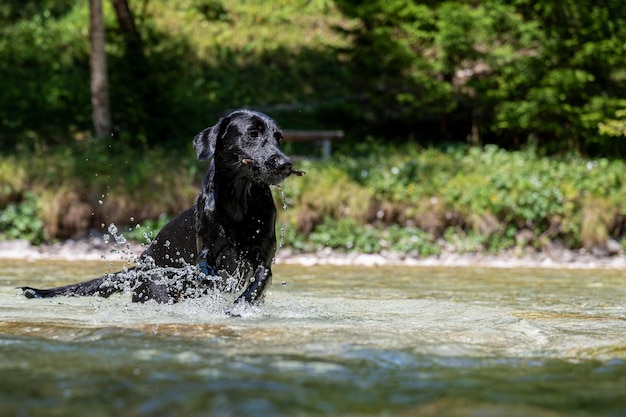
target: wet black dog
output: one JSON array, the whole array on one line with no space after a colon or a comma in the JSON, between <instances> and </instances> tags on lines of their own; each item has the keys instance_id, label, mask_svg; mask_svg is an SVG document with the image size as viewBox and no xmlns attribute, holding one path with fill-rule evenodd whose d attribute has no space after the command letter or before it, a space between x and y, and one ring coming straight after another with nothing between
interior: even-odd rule
<instances>
[{"instance_id":1,"label":"wet black dog","mask_svg":"<svg viewBox=\"0 0 626 417\"><path fill-rule=\"evenodd\" d=\"M264 114L248 110L238 110L219 120L216 125L204 130L194 138L193 143L199 159L211 161L203 182L203 187L196 200L195 206L181 213L166 225L139 258L134 268L81 283L49 289L21 288L27 298L41 298L62 295L97 295L106 297L113 293L131 289L134 302L153 301L169 303L185 298L202 296L212 289L234 294L237 302L259 303L270 285L272 277L271 266L276 252L276 236L275 232L276 210L269 186L278 184L291 175L303 175L302 171L295 170L290 160L279 148L282 137L281 130L274 120Z\"/></svg>"}]
</instances>

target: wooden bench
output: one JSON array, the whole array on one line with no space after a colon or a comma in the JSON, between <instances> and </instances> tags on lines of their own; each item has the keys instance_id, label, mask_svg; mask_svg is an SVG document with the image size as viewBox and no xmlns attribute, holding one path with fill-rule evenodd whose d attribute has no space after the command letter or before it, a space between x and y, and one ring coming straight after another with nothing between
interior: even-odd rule
<instances>
[{"instance_id":1,"label":"wooden bench","mask_svg":"<svg viewBox=\"0 0 626 417\"><path fill-rule=\"evenodd\" d=\"M302 130L285 130L283 133L283 140L286 142L316 142L321 143L323 159L329 159L332 152L332 141L341 140L344 136L344 132L340 130L316 130L312 131Z\"/></svg>"}]
</instances>

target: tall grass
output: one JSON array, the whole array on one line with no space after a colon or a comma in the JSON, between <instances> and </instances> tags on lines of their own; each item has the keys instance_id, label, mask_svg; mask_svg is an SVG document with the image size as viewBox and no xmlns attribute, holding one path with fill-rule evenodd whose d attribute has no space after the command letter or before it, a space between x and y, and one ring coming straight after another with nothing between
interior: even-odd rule
<instances>
[{"instance_id":1,"label":"tall grass","mask_svg":"<svg viewBox=\"0 0 626 417\"><path fill-rule=\"evenodd\" d=\"M414 145L406 145L396 149L378 144L369 146L369 153L353 149L340 155L330 163L310 163L312 187L296 181L289 181L284 187L286 195L293 195L293 211L285 215L296 231L307 232L316 228L309 219L331 219L351 218L361 225L368 224L385 229L392 225L418 229L427 232L431 238L458 242L461 238L474 244L457 244L468 249L497 251L523 245L541 248L555 243L570 248L606 246L608 239L623 240L626 226L626 182L624 161L607 159L591 160L576 156L544 157L531 148L522 151L510 152L491 146L481 149L451 148L447 150L421 149ZM324 210L325 196L330 196L332 210ZM315 217L310 214L310 207L318 207ZM327 175L333 175L333 180L326 182ZM354 199L358 201L356 212Z\"/></svg>"},{"instance_id":2,"label":"tall grass","mask_svg":"<svg viewBox=\"0 0 626 417\"><path fill-rule=\"evenodd\" d=\"M109 223L127 225L157 218L163 213L176 213L190 206L195 198L205 168L193 158L193 152L181 153L156 150L131 150L111 142L102 141L90 144L75 144L74 146L45 151L41 150L8 157L0 157L0 189L9 189L10 193L0 193L0 214L11 204L26 203L26 196L32 195L36 200L36 218L43 222L43 234L48 240L68 238L82 235L92 228L105 230ZM7 237L12 225L0 223L0 238ZM7 180L13 172L23 173L19 180Z\"/></svg>"},{"instance_id":3,"label":"tall grass","mask_svg":"<svg viewBox=\"0 0 626 417\"><path fill-rule=\"evenodd\" d=\"M444 246L461 251L494 251L527 246L539 249L555 244L569 248L605 247L609 239L623 241L626 231L626 183L624 162L620 160L589 160L578 156L544 157L532 149L510 152L495 147L477 148L423 149L411 144L398 147L371 142L339 149L330 161L304 160L296 162L308 175L289 179L282 185L282 194L275 189L280 224L287 225L285 243L297 250L315 250L323 246L365 251L396 250L426 254L436 253ZM94 145L78 145L70 149L0 157L0 238L16 238L24 228L24 217L40 222L43 234L37 236L24 232L24 237L36 241L77 236L111 223L126 226L161 218L156 224L163 225L163 215L170 216L190 206L195 198L206 164L194 160L191 152L169 154L156 150L131 151L107 142ZM17 210L21 205L34 205L36 210Z\"/></svg>"}]
</instances>

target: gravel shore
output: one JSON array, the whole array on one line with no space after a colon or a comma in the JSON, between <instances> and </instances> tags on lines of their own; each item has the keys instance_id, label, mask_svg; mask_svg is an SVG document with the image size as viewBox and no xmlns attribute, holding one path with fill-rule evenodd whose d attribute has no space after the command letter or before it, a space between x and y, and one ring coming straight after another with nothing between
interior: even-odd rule
<instances>
[{"instance_id":1,"label":"gravel shore","mask_svg":"<svg viewBox=\"0 0 626 417\"><path fill-rule=\"evenodd\" d=\"M384 252L376 254L352 253L343 253L326 248L314 253L294 253L288 249L283 249L278 252L276 259L277 264L296 264L308 266L319 265L344 265L377 266L395 265L410 266L455 267L473 266L503 268L559 268L582 269L602 268L609 269L626 269L626 256L622 253L609 256L595 255L584 250L576 251L560 249L544 252L527 251L523 253L511 251L495 255L478 253L443 253L437 256L423 257L409 256L394 252ZM16 259L29 261L44 260L88 261L95 260L115 261L120 260L128 261L141 253L144 249L143 245L131 242L124 244L122 248L97 237L75 240L68 240L58 243L35 246L24 240L0 241L0 259Z\"/></svg>"}]
</instances>

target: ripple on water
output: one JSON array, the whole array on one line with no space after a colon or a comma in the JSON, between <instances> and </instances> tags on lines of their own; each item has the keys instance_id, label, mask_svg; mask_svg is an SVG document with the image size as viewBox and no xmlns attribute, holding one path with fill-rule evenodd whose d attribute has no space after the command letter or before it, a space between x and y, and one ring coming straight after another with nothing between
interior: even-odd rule
<instances>
[{"instance_id":1,"label":"ripple on water","mask_svg":"<svg viewBox=\"0 0 626 417\"><path fill-rule=\"evenodd\" d=\"M176 305L132 304L128 294L104 298L66 298L25 300L14 287L32 283L32 276L41 277L41 283L54 285L77 281L102 274L103 263L51 263L1 266L0 282L0 401L7 413L80 415L97 408L113 414L124 408L138 415L206 415L207 411L221 415L253 415L261 409L272 415L582 415L622 415L626 407L623 389L626 372L626 277L614 271L549 271L454 268L360 268L275 266L275 277L289 282L289 286L273 285L263 307L243 310L240 317L227 316L228 301L218 297L186 301Z\"/></svg>"}]
</instances>

